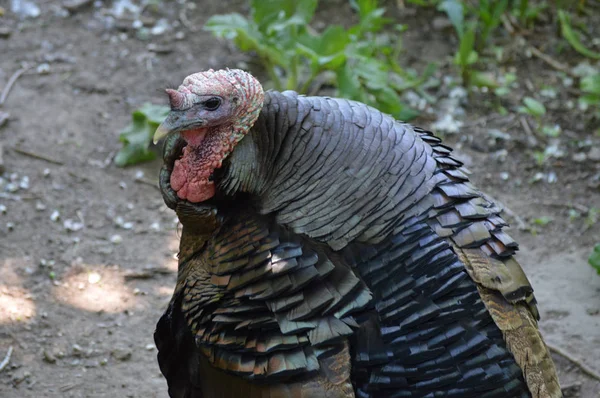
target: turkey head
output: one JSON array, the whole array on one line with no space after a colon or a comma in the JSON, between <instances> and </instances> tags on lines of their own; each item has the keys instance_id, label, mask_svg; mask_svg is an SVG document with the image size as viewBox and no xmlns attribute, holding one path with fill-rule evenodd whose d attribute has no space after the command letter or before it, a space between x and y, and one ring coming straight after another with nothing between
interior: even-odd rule
<instances>
[{"instance_id":1,"label":"turkey head","mask_svg":"<svg viewBox=\"0 0 600 398\"><path fill-rule=\"evenodd\" d=\"M203 202L215 196L214 171L221 166L223 161L232 151L235 146L247 133L257 119L263 104L264 95L262 87L254 77L244 71L233 69L215 71L211 70L193 74L185 78L177 90L167 89L171 106L171 111L166 119L159 127L154 136L154 143L166 136L178 134L166 143L165 158L166 170L161 173L161 183L169 183L171 191L175 193L170 201L174 206L178 198L193 203Z\"/></svg>"}]
</instances>

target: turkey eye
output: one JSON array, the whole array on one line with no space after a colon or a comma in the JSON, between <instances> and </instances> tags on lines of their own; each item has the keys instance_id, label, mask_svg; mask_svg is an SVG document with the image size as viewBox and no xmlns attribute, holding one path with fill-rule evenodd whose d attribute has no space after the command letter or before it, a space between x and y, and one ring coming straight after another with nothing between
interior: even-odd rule
<instances>
[{"instance_id":1,"label":"turkey eye","mask_svg":"<svg viewBox=\"0 0 600 398\"><path fill-rule=\"evenodd\" d=\"M213 97L204 102L204 108L210 111L213 111L219 108L221 101L219 98L215 97Z\"/></svg>"}]
</instances>

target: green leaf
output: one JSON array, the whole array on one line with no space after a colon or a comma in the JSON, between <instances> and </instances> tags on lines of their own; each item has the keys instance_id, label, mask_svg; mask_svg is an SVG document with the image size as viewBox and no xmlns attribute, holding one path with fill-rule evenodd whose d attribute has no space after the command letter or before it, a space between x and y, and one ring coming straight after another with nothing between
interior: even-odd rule
<instances>
[{"instance_id":1,"label":"green leaf","mask_svg":"<svg viewBox=\"0 0 600 398\"><path fill-rule=\"evenodd\" d=\"M440 4L438 6L438 10L446 13L451 22L455 28L459 37L463 36L464 28L464 11L463 6L461 1L455 0L445 0Z\"/></svg>"},{"instance_id":2,"label":"green leaf","mask_svg":"<svg viewBox=\"0 0 600 398\"><path fill-rule=\"evenodd\" d=\"M589 58L596 59L600 59L600 53L592 51L585 46L580 40L576 32L572 28L570 23L570 19L569 15L560 9L558 14L561 26L561 31L563 36L576 51L585 56Z\"/></svg>"},{"instance_id":3,"label":"green leaf","mask_svg":"<svg viewBox=\"0 0 600 398\"><path fill-rule=\"evenodd\" d=\"M600 274L600 244L596 244L593 250L588 259L589 264L594 268L595 268L598 274Z\"/></svg>"},{"instance_id":4,"label":"green leaf","mask_svg":"<svg viewBox=\"0 0 600 398\"><path fill-rule=\"evenodd\" d=\"M169 112L169 108L165 106L149 104L144 104L142 107L132 113L132 123L121 132L119 139L124 145L117 154L115 158L115 162L117 166L121 167L155 159L156 154L148 149L155 131L159 125L165 119Z\"/></svg>"},{"instance_id":5,"label":"green leaf","mask_svg":"<svg viewBox=\"0 0 600 398\"><path fill-rule=\"evenodd\" d=\"M553 221L553 219L549 217L545 216L538 218L536 218L532 221L537 225L543 226L547 225Z\"/></svg>"},{"instance_id":6,"label":"green leaf","mask_svg":"<svg viewBox=\"0 0 600 398\"><path fill-rule=\"evenodd\" d=\"M600 96L600 74L590 75L583 78L580 83L580 89L584 92L594 94Z\"/></svg>"},{"instance_id":7,"label":"green leaf","mask_svg":"<svg viewBox=\"0 0 600 398\"><path fill-rule=\"evenodd\" d=\"M539 117L545 115L546 111L546 109L544 105L540 102L530 97L525 97L523 100L524 106L525 104L526 112L524 113L528 113L534 116Z\"/></svg>"}]
</instances>

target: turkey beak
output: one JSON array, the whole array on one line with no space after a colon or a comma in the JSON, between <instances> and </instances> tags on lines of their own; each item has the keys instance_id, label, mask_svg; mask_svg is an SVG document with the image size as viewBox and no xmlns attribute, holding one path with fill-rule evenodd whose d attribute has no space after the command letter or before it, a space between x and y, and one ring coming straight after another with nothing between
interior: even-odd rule
<instances>
[{"instance_id":1,"label":"turkey beak","mask_svg":"<svg viewBox=\"0 0 600 398\"><path fill-rule=\"evenodd\" d=\"M154 134L153 139L154 144L158 144L158 141L170 134L176 132L184 130L192 127L193 126L200 126L204 124L204 120L198 119L192 121L186 118L184 112L172 111L162 123L158 127Z\"/></svg>"},{"instance_id":2,"label":"turkey beak","mask_svg":"<svg viewBox=\"0 0 600 398\"><path fill-rule=\"evenodd\" d=\"M161 123L155 132L153 138L153 143L157 145L158 141L167 136L170 132L170 128L166 125L166 121L162 123Z\"/></svg>"}]
</instances>

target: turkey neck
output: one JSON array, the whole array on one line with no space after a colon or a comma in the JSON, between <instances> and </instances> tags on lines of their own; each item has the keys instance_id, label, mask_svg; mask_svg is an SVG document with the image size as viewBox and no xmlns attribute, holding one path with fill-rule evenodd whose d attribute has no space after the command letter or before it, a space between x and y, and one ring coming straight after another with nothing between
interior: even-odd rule
<instances>
[{"instance_id":1,"label":"turkey neck","mask_svg":"<svg viewBox=\"0 0 600 398\"><path fill-rule=\"evenodd\" d=\"M432 155L432 149L411 127L358 102L324 97L304 97L292 92L268 92L258 119L246 137L241 140L230 156L218 189L227 195L243 192L248 193L261 214L274 214L278 223L288 226L294 231L328 244L336 251L344 247L350 242L379 243L398 228L401 220L420 214L433 204L427 195L440 180L439 174L435 176L436 162Z\"/></svg>"}]
</instances>

